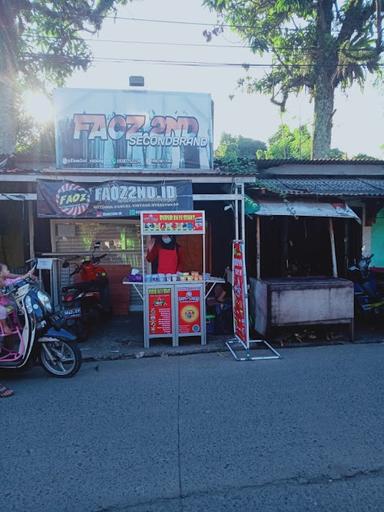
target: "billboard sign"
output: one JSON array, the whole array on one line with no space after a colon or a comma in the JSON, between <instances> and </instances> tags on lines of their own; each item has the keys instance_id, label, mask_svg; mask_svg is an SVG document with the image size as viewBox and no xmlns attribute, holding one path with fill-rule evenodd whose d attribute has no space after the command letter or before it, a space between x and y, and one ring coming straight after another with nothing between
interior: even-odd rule
<instances>
[{"instance_id":1,"label":"billboard sign","mask_svg":"<svg viewBox=\"0 0 384 512\"><path fill-rule=\"evenodd\" d=\"M154 211L163 210L184 210L193 209L192 181L147 182L143 183L124 181L111 181L99 183L93 185L76 183L68 181L39 180L37 188L37 212L39 218L98 218L138 216L140 211L153 209Z\"/></svg>"},{"instance_id":2,"label":"billboard sign","mask_svg":"<svg viewBox=\"0 0 384 512\"><path fill-rule=\"evenodd\" d=\"M165 92L128 90L68 89L64 88L55 90L54 99L56 118L56 164L58 169L101 169L122 168L157 171L185 169L212 169L213 161L213 137L212 101L210 94L178 92Z\"/></svg>"}]
</instances>

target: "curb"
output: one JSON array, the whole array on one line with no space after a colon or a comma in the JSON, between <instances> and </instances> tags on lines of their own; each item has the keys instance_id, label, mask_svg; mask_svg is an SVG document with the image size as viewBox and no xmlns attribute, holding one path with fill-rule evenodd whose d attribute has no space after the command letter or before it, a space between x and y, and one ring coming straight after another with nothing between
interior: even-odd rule
<instances>
[{"instance_id":1,"label":"curb","mask_svg":"<svg viewBox=\"0 0 384 512\"><path fill-rule=\"evenodd\" d=\"M135 353L116 354L96 355L83 355L82 361L85 362L111 361L137 359L161 357L165 358L169 357L182 356L199 355L209 353L221 353L229 351L226 346L220 347L215 346L209 347L203 347L205 348L179 350L170 352L163 351L163 352L147 350L148 351L143 350ZM333 342L320 342L291 344L283 346L273 345L276 350L302 348L312 348L327 347L345 345L357 345L380 344L384 344L384 339L374 339L372 340L358 340L353 342L349 341L338 340Z\"/></svg>"}]
</instances>

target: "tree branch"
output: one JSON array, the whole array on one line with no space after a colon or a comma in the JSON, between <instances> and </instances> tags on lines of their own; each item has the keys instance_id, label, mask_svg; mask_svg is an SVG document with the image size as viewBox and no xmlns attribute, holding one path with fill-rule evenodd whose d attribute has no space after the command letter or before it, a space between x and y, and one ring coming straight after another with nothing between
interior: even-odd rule
<instances>
[{"instance_id":1,"label":"tree branch","mask_svg":"<svg viewBox=\"0 0 384 512\"><path fill-rule=\"evenodd\" d=\"M375 12L375 2L373 1L368 5L362 8L362 2L359 2L359 5L351 3L346 11L344 21L339 32L337 39L337 45L339 46L345 42L349 41L355 31L361 33L363 30L364 25Z\"/></svg>"}]
</instances>

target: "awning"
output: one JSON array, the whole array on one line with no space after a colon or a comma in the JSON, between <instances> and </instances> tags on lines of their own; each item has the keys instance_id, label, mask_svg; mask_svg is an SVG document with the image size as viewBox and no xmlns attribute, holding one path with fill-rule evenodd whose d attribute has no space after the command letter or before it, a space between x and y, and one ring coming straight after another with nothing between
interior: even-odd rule
<instances>
[{"instance_id":1,"label":"awning","mask_svg":"<svg viewBox=\"0 0 384 512\"><path fill-rule=\"evenodd\" d=\"M262 177L257 177L257 187L253 186L249 188L254 190L263 188L271 192L281 194L287 196L302 196L344 197L373 197L384 198L384 178L379 176L374 177L370 176L365 177L357 176L349 177L348 176L284 176Z\"/></svg>"},{"instance_id":2,"label":"awning","mask_svg":"<svg viewBox=\"0 0 384 512\"><path fill-rule=\"evenodd\" d=\"M360 222L358 215L344 202L330 203L303 201L295 201L281 200L283 201L259 199L253 200L247 196L245 200L245 211L247 215L270 216L318 217L337 218L349 218L354 219Z\"/></svg>"}]
</instances>

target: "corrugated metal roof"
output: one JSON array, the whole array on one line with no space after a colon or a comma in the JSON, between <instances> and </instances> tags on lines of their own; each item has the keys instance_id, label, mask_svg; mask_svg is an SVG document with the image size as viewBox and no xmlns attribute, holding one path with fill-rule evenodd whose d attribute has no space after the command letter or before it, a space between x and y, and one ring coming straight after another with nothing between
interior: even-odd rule
<instances>
[{"instance_id":1,"label":"corrugated metal roof","mask_svg":"<svg viewBox=\"0 0 384 512\"><path fill-rule=\"evenodd\" d=\"M349 178L333 178L315 177L311 178L299 177L275 177L271 178L257 178L257 184L251 188L264 188L272 192L284 195L316 196L371 197L384 197L384 178L363 178L359 177Z\"/></svg>"}]
</instances>

